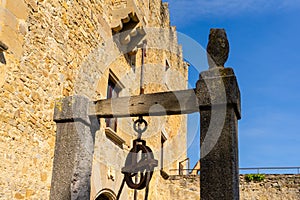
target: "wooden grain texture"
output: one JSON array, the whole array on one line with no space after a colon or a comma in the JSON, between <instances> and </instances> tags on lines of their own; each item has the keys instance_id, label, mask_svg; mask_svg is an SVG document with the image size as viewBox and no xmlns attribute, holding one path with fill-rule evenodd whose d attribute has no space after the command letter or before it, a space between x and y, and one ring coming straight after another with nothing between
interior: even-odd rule
<instances>
[{"instance_id":1,"label":"wooden grain texture","mask_svg":"<svg viewBox=\"0 0 300 200\"><path fill-rule=\"evenodd\" d=\"M95 101L90 103L89 108L89 115L95 115L99 117L105 118L118 117L151 116L174 115L183 114L187 114L195 112L199 112L199 107L197 98L194 89L185 90L168 92L157 93L151 94L145 94L137 96L127 97L122 97L114 99L108 99Z\"/></svg>"}]
</instances>

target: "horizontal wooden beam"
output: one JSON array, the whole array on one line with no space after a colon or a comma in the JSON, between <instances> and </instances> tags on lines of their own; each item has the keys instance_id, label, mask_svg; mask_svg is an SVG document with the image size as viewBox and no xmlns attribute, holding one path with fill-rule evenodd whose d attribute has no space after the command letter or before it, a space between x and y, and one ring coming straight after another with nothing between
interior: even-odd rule
<instances>
[{"instance_id":1,"label":"horizontal wooden beam","mask_svg":"<svg viewBox=\"0 0 300 200\"><path fill-rule=\"evenodd\" d=\"M174 115L183 114L187 114L197 112L199 112L199 107L197 98L194 89L185 90L168 92L157 93L151 94L144 94L137 96L127 97L123 97L112 99L107 99L95 101L90 103L89 108L89 115L97 116L103 118L121 117L150 116Z\"/></svg>"}]
</instances>

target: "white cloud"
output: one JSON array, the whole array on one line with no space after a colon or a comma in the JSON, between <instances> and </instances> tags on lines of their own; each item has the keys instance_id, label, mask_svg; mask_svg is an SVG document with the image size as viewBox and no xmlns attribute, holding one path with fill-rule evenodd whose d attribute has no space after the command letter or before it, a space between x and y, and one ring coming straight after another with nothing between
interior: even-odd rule
<instances>
[{"instance_id":1,"label":"white cloud","mask_svg":"<svg viewBox=\"0 0 300 200\"><path fill-rule=\"evenodd\" d=\"M261 0L203 0L168 0L171 11L171 14L176 22L180 22L201 17L209 17L214 16L223 17L234 16L246 13L256 14L266 12L279 11L283 9L299 7L300 1L298 0L273 0L271 1Z\"/></svg>"}]
</instances>

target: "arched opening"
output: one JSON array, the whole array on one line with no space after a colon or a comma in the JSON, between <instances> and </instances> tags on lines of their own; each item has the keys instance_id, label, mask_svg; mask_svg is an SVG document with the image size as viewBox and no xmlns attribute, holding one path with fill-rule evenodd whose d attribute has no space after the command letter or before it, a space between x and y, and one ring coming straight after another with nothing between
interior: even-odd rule
<instances>
[{"instance_id":1,"label":"arched opening","mask_svg":"<svg viewBox=\"0 0 300 200\"><path fill-rule=\"evenodd\" d=\"M96 200L111 200L111 199L108 195L104 194L100 194L102 195L98 196Z\"/></svg>"},{"instance_id":2,"label":"arched opening","mask_svg":"<svg viewBox=\"0 0 300 200\"><path fill-rule=\"evenodd\" d=\"M104 190L101 190L95 200L116 200L116 196L112 190L106 189L102 189Z\"/></svg>"}]
</instances>

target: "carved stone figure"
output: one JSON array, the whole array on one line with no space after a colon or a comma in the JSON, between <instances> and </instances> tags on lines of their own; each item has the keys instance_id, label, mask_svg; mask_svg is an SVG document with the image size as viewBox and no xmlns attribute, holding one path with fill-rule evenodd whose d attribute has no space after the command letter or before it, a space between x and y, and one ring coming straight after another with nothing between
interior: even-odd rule
<instances>
[{"instance_id":1,"label":"carved stone figure","mask_svg":"<svg viewBox=\"0 0 300 200\"><path fill-rule=\"evenodd\" d=\"M222 67L224 67L224 65L228 58L229 50L229 44L225 30L226 29L210 29L209 40L207 47L207 56L208 60L209 68Z\"/></svg>"}]
</instances>

